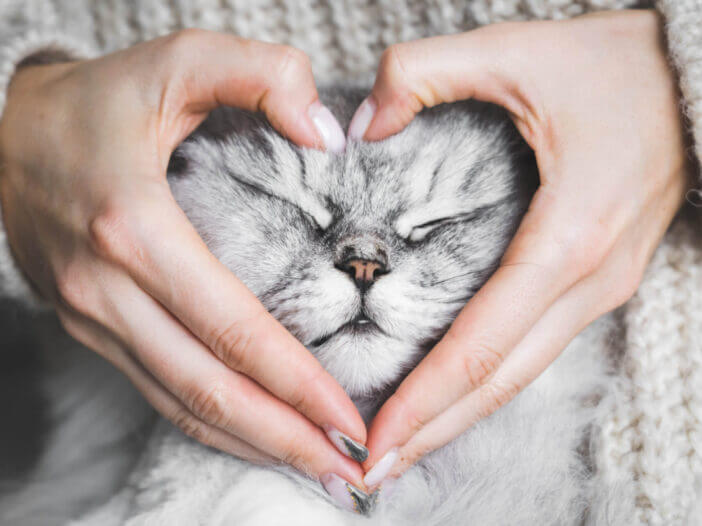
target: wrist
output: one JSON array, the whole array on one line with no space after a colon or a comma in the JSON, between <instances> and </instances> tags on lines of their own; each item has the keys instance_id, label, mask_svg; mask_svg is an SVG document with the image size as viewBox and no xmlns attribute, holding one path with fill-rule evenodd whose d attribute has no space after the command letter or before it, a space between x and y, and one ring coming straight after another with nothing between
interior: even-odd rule
<instances>
[{"instance_id":1,"label":"wrist","mask_svg":"<svg viewBox=\"0 0 702 526\"><path fill-rule=\"evenodd\" d=\"M53 31L29 31L3 41L0 65L0 115L2 115L6 100L6 93L8 86L13 79L18 70L37 65L69 61L92 56L93 52L88 46L66 35Z\"/></svg>"},{"instance_id":2,"label":"wrist","mask_svg":"<svg viewBox=\"0 0 702 526\"><path fill-rule=\"evenodd\" d=\"M68 61L64 62L43 64L27 62L18 67L9 84L7 94L6 107L10 105L13 100L17 100L26 99L31 97L44 87L66 75L76 67L81 61Z\"/></svg>"}]
</instances>

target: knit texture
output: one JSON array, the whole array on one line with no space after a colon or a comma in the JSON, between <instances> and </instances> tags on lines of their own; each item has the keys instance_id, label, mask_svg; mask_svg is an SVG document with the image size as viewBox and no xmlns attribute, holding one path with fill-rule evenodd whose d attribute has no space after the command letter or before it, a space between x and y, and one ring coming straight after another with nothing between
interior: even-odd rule
<instances>
[{"instance_id":1,"label":"knit texture","mask_svg":"<svg viewBox=\"0 0 702 526\"><path fill-rule=\"evenodd\" d=\"M622 363L628 381L618 386L616 402L602 430L601 467L614 477L629 472L636 502L636 523L662 525L685 524L699 524L702 518L695 506L700 497L702 470L702 347L700 340L702 328L702 237L681 221L669 233L655 254L636 295L627 305L624 313L626 350Z\"/></svg>"},{"instance_id":2,"label":"knit texture","mask_svg":"<svg viewBox=\"0 0 702 526\"><path fill-rule=\"evenodd\" d=\"M6 88L18 65L26 59L44 61L86 57L115 50L189 26L233 32L241 36L294 45L308 54L319 83L344 80L370 80L383 50L391 44L432 35L458 32L499 21L567 18L596 10L626 8L648 4L631 0L327 0L81 0L4 0L0 5L0 116L4 105ZM702 495L702 264L702 240L699 235L701 219L679 220L656 252L637 294L624 308L626 350L622 359L624 377L602 426L597 466L614 480L629 479L638 506L631 524L678 525L702 523L702 507L697 503ZM689 120L696 157L702 159L702 0L663 0L655 4L665 17L667 42L671 59L679 74L684 110ZM0 229L0 294L20 296L27 292Z\"/></svg>"},{"instance_id":3,"label":"knit texture","mask_svg":"<svg viewBox=\"0 0 702 526\"><path fill-rule=\"evenodd\" d=\"M677 0L671 1L659 2L658 7L666 18L668 46L671 57L678 71L680 80L680 87L683 97L683 109L689 121L693 137L696 159L702 159L702 0ZM702 207L702 174L700 174L698 188L691 191L688 195L688 199L697 205Z\"/></svg>"}]
</instances>

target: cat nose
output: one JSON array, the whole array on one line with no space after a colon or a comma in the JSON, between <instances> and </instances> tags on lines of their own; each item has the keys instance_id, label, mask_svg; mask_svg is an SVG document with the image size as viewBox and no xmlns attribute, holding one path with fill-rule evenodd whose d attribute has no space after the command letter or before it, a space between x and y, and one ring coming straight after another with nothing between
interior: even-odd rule
<instances>
[{"instance_id":1,"label":"cat nose","mask_svg":"<svg viewBox=\"0 0 702 526\"><path fill-rule=\"evenodd\" d=\"M362 292L366 292L380 276L388 272L385 264L379 261L355 258L351 258L342 262L339 266L340 270L348 273Z\"/></svg>"}]
</instances>

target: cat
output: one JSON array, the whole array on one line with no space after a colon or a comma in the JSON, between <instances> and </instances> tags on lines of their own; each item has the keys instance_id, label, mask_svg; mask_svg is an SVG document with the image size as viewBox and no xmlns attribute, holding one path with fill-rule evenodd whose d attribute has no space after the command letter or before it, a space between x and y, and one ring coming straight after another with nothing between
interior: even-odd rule
<instances>
[{"instance_id":1,"label":"cat","mask_svg":"<svg viewBox=\"0 0 702 526\"><path fill-rule=\"evenodd\" d=\"M261 116L229 108L218 109L174 154L169 165L169 182L175 198L212 252L257 295L268 310L298 338L347 391L367 423L404 377L443 335L459 311L494 272L539 183L535 158L503 110L486 103L467 101L423 110L404 131L379 143L349 142L344 153L335 154L296 147L275 132ZM579 335L549 369L511 402L446 446L426 456L398 480L391 496L381 494L370 516L374 524L546 524L617 523L625 504L614 505L614 488L601 477L589 451L596 446L597 421L616 369L613 361L618 321L608 314ZM286 467L259 467L197 444L163 421L156 423L135 467L121 459L122 472L131 471L127 481L108 502L77 520L74 524L365 524L366 519L335 507L317 483ZM365 93L356 89L331 88L322 92L324 102L345 126ZM143 405L130 401L145 416Z\"/></svg>"}]
</instances>

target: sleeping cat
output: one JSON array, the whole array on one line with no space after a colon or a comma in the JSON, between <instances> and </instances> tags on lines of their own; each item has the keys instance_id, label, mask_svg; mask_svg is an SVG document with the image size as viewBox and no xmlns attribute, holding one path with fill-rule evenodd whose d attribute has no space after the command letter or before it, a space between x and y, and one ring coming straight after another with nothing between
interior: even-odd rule
<instances>
[{"instance_id":1,"label":"sleeping cat","mask_svg":"<svg viewBox=\"0 0 702 526\"><path fill-rule=\"evenodd\" d=\"M424 110L403 132L380 143L350 143L342 155L297 148L281 137L259 116L231 109L218 109L173 155L168 177L175 197L211 250L315 356L349 393L367 422L411 368L433 347L465 304L494 271L539 182L534 157L502 110L490 105L471 101ZM613 373L611 340L618 326L610 315L593 324L574 340L560 358L515 400L443 448L428 455L399 479L390 495L381 493L371 514L373 524L547 524L618 523L629 503L614 497L613 488L601 476L591 453L597 445L597 420ZM75 524L365 524L368 519L336 508L318 484L286 467L257 467L197 444L166 423L158 421L133 468L123 448L119 473L132 472L107 503L80 518ZM364 93L332 88L322 98L345 125ZM102 414L82 419L84 425L136 408L140 422L149 422L141 402L114 398L97 406ZM73 369L64 366L66 375L88 376L97 361L80 354ZM100 448L102 461L120 448L118 440L105 447L104 437L98 446L82 445L87 455ZM29 501L39 486L29 486L14 499ZM65 396L66 387L53 380L52 396ZM371 265L369 272L357 273L359 264ZM118 475L110 484L120 486Z\"/></svg>"}]
</instances>

